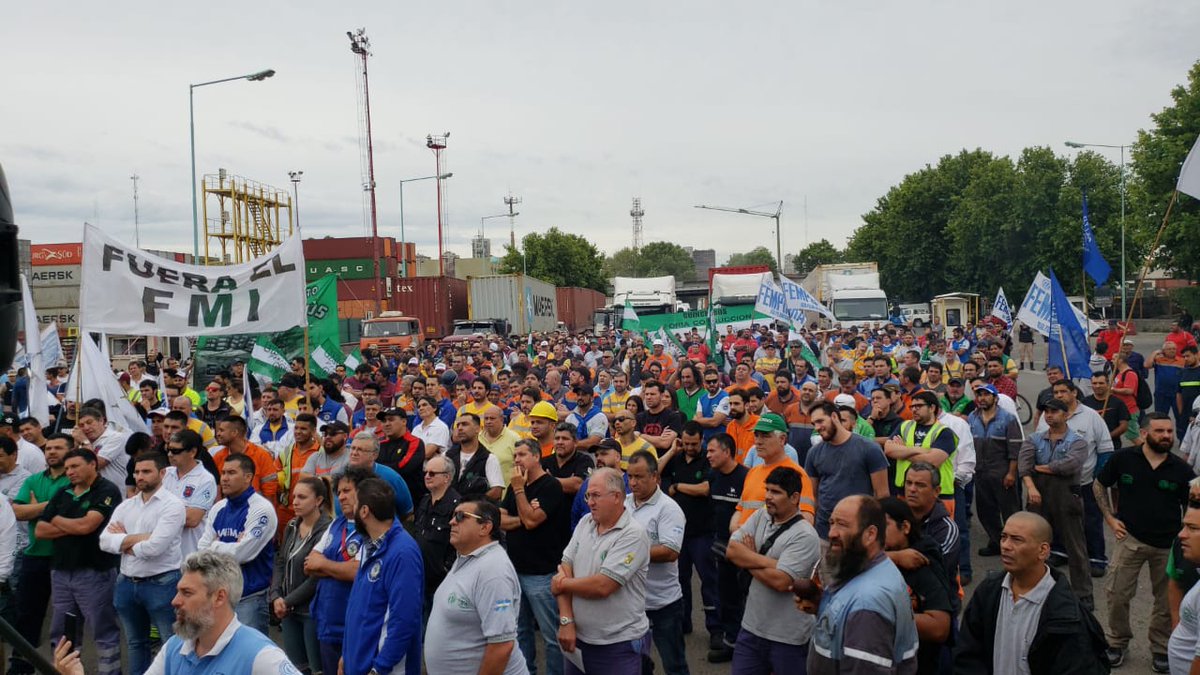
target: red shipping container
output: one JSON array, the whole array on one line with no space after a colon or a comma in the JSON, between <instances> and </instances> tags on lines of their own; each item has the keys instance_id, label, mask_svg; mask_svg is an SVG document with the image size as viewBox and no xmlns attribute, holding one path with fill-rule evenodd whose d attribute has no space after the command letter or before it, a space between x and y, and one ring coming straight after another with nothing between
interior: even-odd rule
<instances>
[{"instance_id":1,"label":"red shipping container","mask_svg":"<svg viewBox=\"0 0 1200 675\"><path fill-rule=\"evenodd\" d=\"M338 319L360 319L365 318L368 314L375 315L375 307L374 300L338 300Z\"/></svg>"},{"instance_id":2,"label":"red shipping container","mask_svg":"<svg viewBox=\"0 0 1200 675\"><path fill-rule=\"evenodd\" d=\"M420 319L424 330L424 339L440 338L452 333L453 321L468 319L468 281L449 277L413 277L406 279L398 279L394 281L391 309Z\"/></svg>"},{"instance_id":3,"label":"red shipping container","mask_svg":"<svg viewBox=\"0 0 1200 675\"><path fill-rule=\"evenodd\" d=\"M593 315L594 311L603 307L605 303L605 297L603 293L590 289L575 287L558 287L556 291L557 299L557 320L563 322L572 333L577 333L593 326Z\"/></svg>"},{"instance_id":4,"label":"red shipping container","mask_svg":"<svg viewBox=\"0 0 1200 675\"><path fill-rule=\"evenodd\" d=\"M325 237L307 239L303 241L304 257L309 260L320 260L374 257L371 237ZM394 237L379 236L378 241L378 248L381 258L393 258L396 250Z\"/></svg>"},{"instance_id":5,"label":"red shipping container","mask_svg":"<svg viewBox=\"0 0 1200 675\"><path fill-rule=\"evenodd\" d=\"M336 283L338 302L356 300L370 302L373 308L375 299L375 281L370 279L356 280L346 280L338 279ZM386 279L380 279L381 296L385 310L388 302Z\"/></svg>"}]
</instances>

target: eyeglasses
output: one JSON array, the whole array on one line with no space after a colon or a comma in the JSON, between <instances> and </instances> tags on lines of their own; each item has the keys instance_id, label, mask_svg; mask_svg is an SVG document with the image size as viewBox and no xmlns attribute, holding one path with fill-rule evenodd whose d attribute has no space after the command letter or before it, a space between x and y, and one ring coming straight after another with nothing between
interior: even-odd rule
<instances>
[{"instance_id":1,"label":"eyeglasses","mask_svg":"<svg viewBox=\"0 0 1200 675\"><path fill-rule=\"evenodd\" d=\"M431 477L444 474L447 475L449 474L449 471L428 471L428 470L424 472L425 477Z\"/></svg>"},{"instance_id":2,"label":"eyeglasses","mask_svg":"<svg viewBox=\"0 0 1200 675\"><path fill-rule=\"evenodd\" d=\"M452 518L455 523L462 523L468 516L478 521L485 521L484 517L474 513L463 511L454 511Z\"/></svg>"},{"instance_id":3,"label":"eyeglasses","mask_svg":"<svg viewBox=\"0 0 1200 675\"><path fill-rule=\"evenodd\" d=\"M717 379L705 379L705 384L711 385L715 385L719 384L719 380Z\"/></svg>"},{"instance_id":4,"label":"eyeglasses","mask_svg":"<svg viewBox=\"0 0 1200 675\"><path fill-rule=\"evenodd\" d=\"M173 455L176 454L180 454L189 450L186 448L178 447L167 447L166 452Z\"/></svg>"},{"instance_id":5,"label":"eyeglasses","mask_svg":"<svg viewBox=\"0 0 1200 675\"><path fill-rule=\"evenodd\" d=\"M919 408L928 407L928 404L918 402L914 402L910 404L910 409L915 409Z\"/></svg>"},{"instance_id":6,"label":"eyeglasses","mask_svg":"<svg viewBox=\"0 0 1200 675\"><path fill-rule=\"evenodd\" d=\"M618 416L614 418L614 422L634 421L634 418L625 416Z\"/></svg>"},{"instance_id":7,"label":"eyeglasses","mask_svg":"<svg viewBox=\"0 0 1200 675\"><path fill-rule=\"evenodd\" d=\"M590 502L595 501L608 494L617 494L605 492L604 493L590 492L590 491L584 494L585 501Z\"/></svg>"}]
</instances>

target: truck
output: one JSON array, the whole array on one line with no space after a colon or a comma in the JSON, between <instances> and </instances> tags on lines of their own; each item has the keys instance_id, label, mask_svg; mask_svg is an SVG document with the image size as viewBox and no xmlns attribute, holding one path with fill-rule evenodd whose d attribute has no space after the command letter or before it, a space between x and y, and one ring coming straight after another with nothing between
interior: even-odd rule
<instances>
[{"instance_id":1,"label":"truck","mask_svg":"<svg viewBox=\"0 0 1200 675\"><path fill-rule=\"evenodd\" d=\"M367 318L362 321L359 349L375 348L387 353L394 348L420 347L423 342L423 327L420 319L398 311L383 311L377 317Z\"/></svg>"},{"instance_id":2,"label":"truck","mask_svg":"<svg viewBox=\"0 0 1200 675\"><path fill-rule=\"evenodd\" d=\"M509 321L502 319L489 319L487 320L455 320L452 332L440 341L444 344L452 344L466 342L480 336L492 335L507 336L510 331Z\"/></svg>"},{"instance_id":3,"label":"truck","mask_svg":"<svg viewBox=\"0 0 1200 675\"><path fill-rule=\"evenodd\" d=\"M801 286L815 298L829 308L843 327L862 327L888 322L889 306L887 296L880 286L878 265L874 262L819 265L801 281Z\"/></svg>"},{"instance_id":4,"label":"truck","mask_svg":"<svg viewBox=\"0 0 1200 675\"><path fill-rule=\"evenodd\" d=\"M709 292L710 300L713 305L729 306L751 304L755 304L762 282L766 279L771 279L772 275L769 266L763 265L712 268L709 272Z\"/></svg>"},{"instance_id":5,"label":"truck","mask_svg":"<svg viewBox=\"0 0 1200 675\"><path fill-rule=\"evenodd\" d=\"M523 335L533 332L549 333L555 329L558 321L557 293L554 286L539 279L520 274L488 275L468 278L468 318L474 321L506 321L512 334Z\"/></svg>"},{"instance_id":6,"label":"truck","mask_svg":"<svg viewBox=\"0 0 1200 675\"><path fill-rule=\"evenodd\" d=\"M642 278L626 277L614 277L613 282L613 307L617 317L619 317L627 300L639 315L669 314L677 311L678 301L676 294L675 279L672 275Z\"/></svg>"}]
</instances>

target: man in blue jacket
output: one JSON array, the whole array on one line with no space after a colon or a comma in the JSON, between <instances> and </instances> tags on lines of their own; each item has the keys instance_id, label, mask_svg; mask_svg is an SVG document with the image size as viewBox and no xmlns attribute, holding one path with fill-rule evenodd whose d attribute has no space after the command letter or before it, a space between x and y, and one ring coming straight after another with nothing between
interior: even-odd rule
<instances>
[{"instance_id":1,"label":"man in blue jacket","mask_svg":"<svg viewBox=\"0 0 1200 675\"><path fill-rule=\"evenodd\" d=\"M368 675L392 673L421 674L421 628L424 580L424 563L418 544L397 522L394 492L387 482L377 478L368 478L358 483L355 528L364 537L359 568L347 603L347 617L353 617L355 628L347 631L343 639L343 672L347 675Z\"/></svg>"}]
</instances>

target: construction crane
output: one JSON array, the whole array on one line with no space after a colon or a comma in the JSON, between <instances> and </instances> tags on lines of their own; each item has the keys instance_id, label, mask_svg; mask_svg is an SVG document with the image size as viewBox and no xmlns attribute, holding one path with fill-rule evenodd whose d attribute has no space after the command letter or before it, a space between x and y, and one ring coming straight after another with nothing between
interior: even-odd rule
<instances>
[{"instance_id":1,"label":"construction crane","mask_svg":"<svg viewBox=\"0 0 1200 675\"><path fill-rule=\"evenodd\" d=\"M780 217L783 205L783 201L779 201L775 212L768 212L752 210L744 208L738 208L704 205L696 205L695 208L701 209L731 212L760 217L773 218L775 222L776 246L777 249L776 254L779 273L782 274L784 269L781 244Z\"/></svg>"},{"instance_id":2,"label":"construction crane","mask_svg":"<svg viewBox=\"0 0 1200 675\"><path fill-rule=\"evenodd\" d=\"M360 143L360 156L365 203L364 207L369 210L373 266L373 282L377 317L383 310L382 281L380 277L379 259L380 257L375 187L368 78L368 58L371 54L370 42L363 27L353 31L347 32L352 52L361 63L361 71L357 73Z\"/></svg>"}]
</instances>

